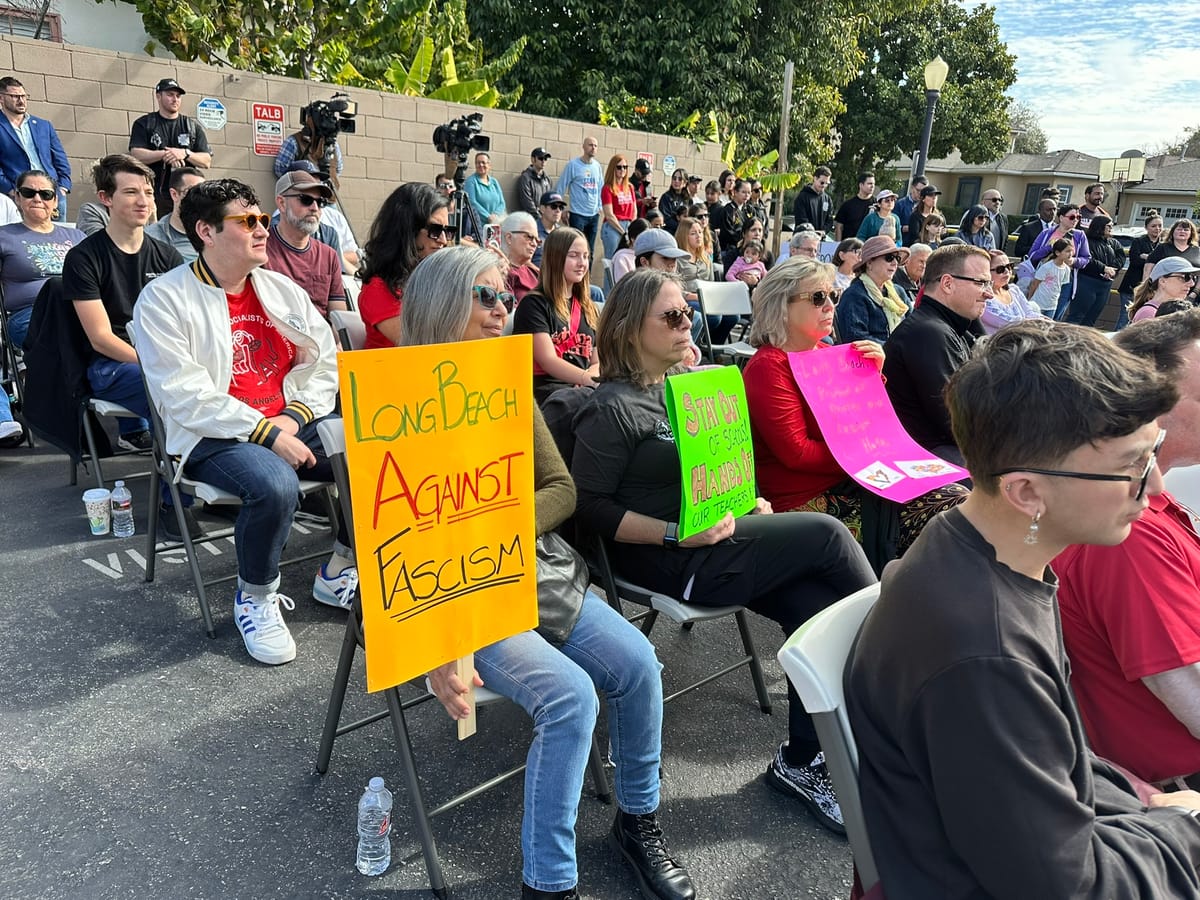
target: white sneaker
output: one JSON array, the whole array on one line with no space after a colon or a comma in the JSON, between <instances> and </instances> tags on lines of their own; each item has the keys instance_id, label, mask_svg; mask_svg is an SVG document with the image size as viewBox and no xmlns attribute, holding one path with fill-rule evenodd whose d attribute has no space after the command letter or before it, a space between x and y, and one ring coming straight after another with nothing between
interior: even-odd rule
<instances>
[{"instance_id":1,"label":"white sneaker","mask_svg":"<svg viewBox=\"0 0 1200 900\"><path fill-rule=\"evenodd\" d=\"M358 584L357 567L349 566L336 576L328 576L326 565L322 565L315 576L313 588L313 596L316 601L326 605L347 610L351 609L355 591Z\"/></svg>"},{"instance_id":2,"label":"white sneaker","mask_svg":"<svg viewBox=\"0 0 1200 900\"><path fill-rule=\"evenodd\" d=\"M0 440L19 436L23 436L24 430L20 423L10 420L0 422Z\"/></svg>"},{"instance_id":3,"label":"white sneaker","mask_svg":"<svg viewBox=\"0 0 1200 900\"><path fill-rule=\"evenodd\" d=\"M252 658L269 665L278 665L292 661L296 655L296 646L279 610L280 605L289 610L294 609L294 602L285 595L274 593L256 603L251 595L244 594L239 590L235 596L234 605L234 619L243 638L247 651Z\"/></svg>"}]
</instances>

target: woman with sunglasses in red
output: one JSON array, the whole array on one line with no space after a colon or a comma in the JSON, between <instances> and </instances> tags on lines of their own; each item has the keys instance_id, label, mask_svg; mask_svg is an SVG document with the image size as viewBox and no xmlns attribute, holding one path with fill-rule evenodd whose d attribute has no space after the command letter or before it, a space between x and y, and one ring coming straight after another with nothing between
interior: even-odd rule
<instances>
[{"instance_id":1,"label":"woman with sunglasses in red","mask_svg":"<svg viewBox=\"0 0 1200 900\"><path fill-rule=\"evenodd\" d=\"M856 277L847 288L837 309L835 324L838 343L851 343L864 340L870 340L882 345L910 309L907 297L891 282L897 270L908 258L911 252L906 248L898 247L890 237L878 235L867 240L861 248L854 270Z\"/></svg>"},{"instance_id":2,"label":"woman with sunglasses in red","mask_svg":"<svg viewBox=\"0 0 1200 900\"><path fill-rule=\"evenodd\" d=\"M366 326L365 350L395 346L400 342L402 298L405 282L421 260L454 242L455 232L449 225L449 201L432 186L424 183L409 183L400 186L385 200L372 224L369 237L364 249L364 264L358 273L363 286L358 299L359 312Z\"/></svg>"},{"instance_id":3,"label":"woman with sunglasses in red","mask_svg":"<svg viewBox=\"0 0 1200 900\"><path fill-rule=\"evenodd\" d=\"M1058 239L1069 238L1075 246L1071 264L1071 278L1062 288L1058 305L1052 317L1056 320L1062 320L1075 293L1077 282L1077 273L1090 263L1091 258L1089 245L1085 233L1077 229L1080 216L1078 204L1067 204L1059 207L1056 228L1043 230L1034 242L1029 254L1028 261L1033 269L1053 253L1053 245Z\"/></svg>"}]
</instances>

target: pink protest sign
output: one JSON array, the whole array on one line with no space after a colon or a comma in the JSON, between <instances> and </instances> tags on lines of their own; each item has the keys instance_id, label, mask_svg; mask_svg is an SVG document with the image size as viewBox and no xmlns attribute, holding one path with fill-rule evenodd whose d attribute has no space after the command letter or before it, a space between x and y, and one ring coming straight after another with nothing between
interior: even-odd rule
<instances>
[{"instance_id":1,"label":"pink protest sign","mask_svg":"<svg viewBox=\"0 0 1200 900\"><path fill-rule=\"evenodd\" d=\"M849 344L829 348L788 354L793 376L819 425L824 439L837 462L857 483L880 496L898 503L904 503L938 487L968 477L966 471L934 455L919 445L907 434L898 420L885 390L875 362L862 358Z\"/></svg>"}]
</instances>

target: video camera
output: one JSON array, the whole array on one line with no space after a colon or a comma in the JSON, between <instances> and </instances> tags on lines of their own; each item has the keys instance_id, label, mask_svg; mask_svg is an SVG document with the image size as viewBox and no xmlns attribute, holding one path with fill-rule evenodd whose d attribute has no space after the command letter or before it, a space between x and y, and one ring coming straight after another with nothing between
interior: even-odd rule
<instances>
[{"instance_id":1,"label":"video camera","mask_svg":"<svg viewBox=\"0 0 1200 900\"><path fill-rule=\"evenodd\" d=\"M481 134L483 115L479 112L457 118L444 125L440 125L433 131L433 143L436 150L447 155L456 155L460 162L464 162L469 151L473 150L486 152L490 150L490 138Z\"/></svg>"},{"instance_id":2,"label":"video camera","mask_svg":"<svg viewBox=\"0 0 1200 900\"><path fill-rule=\"evenodd\" d=\"M301 120L306 126L311 118L314 136L323 138L328 142L335 141L339 133L355 133L356 125L354 118L357 112L357 104L344 93L337 93L329 100L316 100L300 110Z\"/></svg>"}]
</instances>

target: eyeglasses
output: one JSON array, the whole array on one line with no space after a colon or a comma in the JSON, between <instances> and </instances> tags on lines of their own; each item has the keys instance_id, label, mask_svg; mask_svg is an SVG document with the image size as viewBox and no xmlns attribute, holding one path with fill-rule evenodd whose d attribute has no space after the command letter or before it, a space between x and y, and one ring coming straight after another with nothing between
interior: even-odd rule
<instances>
[{"instance_id":1,"label":"eyeglasses","mask_svg":"<svg viewBox=\"0 0 1200 900\"><path fill-rule=\"evenodd\" d=\"M1161 276L1162 279L1171 278L1177 278L1186 282L1197 282L1197 274L1172 273Z\"/></svg>"},{"instance_id":2,"label":"eyeglasses","mask_svg":"<svg viewBox=\"0 0 1200 900\"><path fill-rule=\"evenodd\" d=\"M875 258L877 258L889 263L898 263L902 261L904 257L898 253L893 252Z\"/></svg>"},{"instance_id":3,"label":"eyeglasses","mask_svg":"<svg viewBox=\"0 0 1200 900\"><path fill-rule=\"evenodd\" d=\"M502 304L507 312L512 312L516 300L515 295L509 292L501 292L489 287L475 284L472 289L475 298L484 310L493 310L498 302Z\"/></svg>"},{"instance_id":4,"label":"eyeglasses","mask_svg":"<svg viewBox=\"0 0 1200 900\"><path fill-rule=\"evenodd\" d=\"M659 314L659 317L663 319L671 330L675 330L680 328L682 323L686 323L685 327L689 327L693 319L695 311L689 306L671 309Z\"/></svg>"},{"instance_id":5,"label":"eyeglasses","mask_svg":"<svg viewBox=\"0 0 1200 900\"><path fill-rule=\"evenodd\" d=\"M1157 455L1165 439L1166 429L1161 429L1158 435L1141 476L1098 474L1024 467L1008 468L992 474L993 478L1008 474L1023 472L1058 477L1065 477L1093 481L1137 483L1138 487L1134 499L1140 501L1144 496L1149 478L1156 465Z\"/></svg>"},{"instance_id":6,"label":"eyeglasses","mask_svg":"<svg viewBox=\"0 0 1200 900\"><path fill-rule=\"evenodd\" d=\"M835 289L828 291L818 291L793 295L788 300L789 304L806 300L810 301L815 308L823 308L827 302L835 306L837 305L840 299L842 292Z\"/></svg>"},{"instance_id":7,"label":"eyeglasses","mask_svg":"<svg viewBox=\"0 0 1200 900\"><path fill-rule=\"evenodd\" d=\"M526 232L519 232L512 232L513 235L523 237L532 243L537 244L541 243L541 240L538 235Z\"/></svg>"},{"instance_id":8,"label":"eyeglasses","mask_svg":"<svg viewBox=\"0 0 1200 900\"><path fill-rule=\"evenodd\" d=\"M50 189L35 189L27 187L21 187L17 189L21 197L31 200L35 197L39 197L44 201L48 202L55 198L55 192Z\"/></svg>"},{"instance_id":9,"label":"eyeglasses","mask_svg":"<svg viewBox=\"0 0 1200 900\"><path fill-rule=\"evenodd\" d=\"M983 202L1004 202L1004 199L1001 195L1000 197L986 198Z\"/></svg>"},{"instance_id":10,"label":"eyeglasses","mask_svg":"<svg viewBox=\"0 0 1200 900\"><path fill-rule=\"evenodd\" d=\"M323 197L302 193L297 194L284 194L285 197L298 200L304 207L310 207L315 204L318 208L323 209L330 205L331 201Z\"/></svg>"},{"instance_id":11,"label":"eyeglasses","mask_svg":"<svg viewBox=\"0 0 1200 900\"><path fill-rule=\"evenodd\" d=\"M15 100L28 100L28 95L24 93L17 94L5 92L4 95L5 96Z\"/></svg>"},{"instance_id":12,"label":"eyeglasses","mask_svg":"<svg viewBox=\"0 0 1200 900\"><path fill-rule=\"evenodd\" d=\"M991 280L987 278L977 278L955 274L947 273L952 279L969 282L983 289L987 289L991 287Z\"/></svg>"},{"instance_id":13,"label":"eyeglasses","mask_svg":"<svg viewBox=\"0 0 1200 900\"><path fill-rule=\"evenodd\" d=\"M617 165L614 169L618 171L625 170L629 169L628 165Z\"/></svg>"},{"instance_id":14,"label":"eyeglasses","mask_svg":"<svg viewBox=\"0 0 1200 900\"><path fill-rule=\"evenodd\" d=\"M566 209L566 204L555 203L554 204L550 204L550 208L558 211L562 211Z\"/></svg>"},{"instance_id":15,"label":"eyeglasses","mask_svg":"<svg viewBox=\"0 0 1200 900\"><path fill-rule=\"evenodd\" d=\"M244 213L245 214L223 216L225 221L236 221L240 223L247 232L253 232L256 228L260 226L264 229L269 229L271 219L269 215L261 213L260 214Z\"/></svg>"},{"instance_id":16,"label":"eyeglasses","mask_svg":"<svg viewBox=\"0 0 1200 900\"><path fill-rule=\"evenodd\" d=\"M457 230L454 226L444 225L437 223L428 223L423 229L432 240L449 242L456 236Z\"/></svg>"},{"instance_id":17,"label":"eyeglasses","mask_svg":"<svg viewBox=\"0 0 1200 900\"><path fill-rule=\"evenodd\" d=\"M1010 264L994 267L990 270L994 273L1001 274L1006 272L1010 272L1014 267Z\"/></svg>"},{"instance_id":18,"label":"eyeglasses","mask_svg":"<svg viewBox=\"0 0 1200 900\"><path fill-rule=\"evenodd\" d=\"M1060 216L1061 219L1068 220L1077 220L1081 217L1076 213L1063 214L1065 215Z\"/></svg>"}]
</instances>

